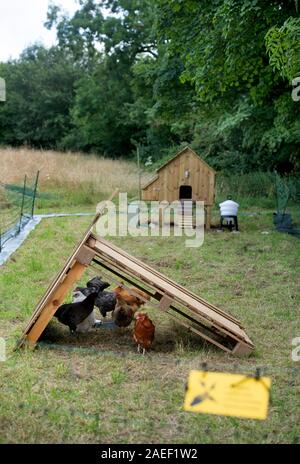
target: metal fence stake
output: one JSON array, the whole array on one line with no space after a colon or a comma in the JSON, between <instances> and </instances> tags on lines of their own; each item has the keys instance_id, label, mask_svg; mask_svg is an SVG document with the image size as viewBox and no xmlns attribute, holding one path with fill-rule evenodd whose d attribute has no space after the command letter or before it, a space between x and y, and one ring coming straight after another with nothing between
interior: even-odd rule
<instances>
[{"instance_id":1,"label":"metal fence stake","mask_svg":"<svg viewBox=\"0 0 300 464\"><path fill-rule=\"evenodd\" d=\"M40 172L38 169L36 176L36 178L34 188L32 204L31 215L32 218L34 214L35 203L37 191L37 189L39 178Z\"/></svg>"},{"instance_id":2,"label":"metal fence stake","mask_svg":"<svg viewBox=\"0 0 300 464\"><path fill-rule=\"evenodd\" d=\"M24 205L26 190L27 175L25 173L24 180L24 184L23 191L22 202L20 214L19 228L19 232L20 234L22 224L22 220L23 216Z\"/></svg>"}]
</instances>

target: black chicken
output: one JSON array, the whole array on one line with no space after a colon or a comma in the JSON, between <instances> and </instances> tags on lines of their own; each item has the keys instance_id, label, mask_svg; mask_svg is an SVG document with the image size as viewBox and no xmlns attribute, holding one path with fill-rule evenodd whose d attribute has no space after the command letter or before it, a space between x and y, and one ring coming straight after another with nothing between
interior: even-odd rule
<instances>
[{"instance_id":1,"label":"black chicken","mask_svg":"<svg viewBox=\"0 0 300 464\"><path fill-rule=\"evenodd\" d=\"M108 312L114 311L117 303L117 298L115 294L110 292L102 291L104 292L99 293L95 301L95 305L99 308L101 315L105 318Z\"/></svg>"},{"instance_id":2,"label":"black chicken","mask_svg":"<svg viewBox=\"0 0 300 464\"><path fill-rule=\"evenodd\" d=\"M95 303L95 299L97 298L98 292L93 291L93 293L89 294L86 299L80 302L76 303L65 304L59 307L54 316L63 324L68 326L72 335L74 332L75 334L77 326L81 323L92 313Z\"/></svg>"},{"instance_id":3,"label":"black chicken","mask_svg":"<svg viewBox=\"0 0 300 464\"><path fill-rule=\"evenodd\" d=\"M87 282L87 288L92 289L94 288L98 290L98 292L102 292L103 291L110 286L110 284L106 282L102 281L103 280L99 277L96 277Z\"/></svg>"},{"instance_id":4,"label":"black chicken","mask_svg":"<svg viewBox=\"0 0 300 464\"><path fill-rule=\"evenodd\" d=\"M95 306L99 308L100 312L103 317L106 317L107 313L115 310L117 302L117 298L115 292L109 292L103 291L111 285L102 281L100 277L96 277L92 279L87 283L87 288L77 288L83 295L87 296L93 291L97 289L98 293L97 297L95 301Z\"/></svg>"}]
</instances>

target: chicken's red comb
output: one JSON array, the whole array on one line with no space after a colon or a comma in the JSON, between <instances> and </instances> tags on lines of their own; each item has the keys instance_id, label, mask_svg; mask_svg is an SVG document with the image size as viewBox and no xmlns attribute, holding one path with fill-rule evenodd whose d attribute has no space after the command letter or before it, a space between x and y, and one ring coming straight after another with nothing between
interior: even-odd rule
<instances>
[{"instance_id":1,"label":"chicken's red comb","mask_svg":"<svg viewBox=\"0 0 300 464\"><path fill-rule=\"evenodd\" d=\"M148 314L144 312L136 312L135 315L135 319L139 319L144 317L148 317Z\"/></svg>"}]
</instances>

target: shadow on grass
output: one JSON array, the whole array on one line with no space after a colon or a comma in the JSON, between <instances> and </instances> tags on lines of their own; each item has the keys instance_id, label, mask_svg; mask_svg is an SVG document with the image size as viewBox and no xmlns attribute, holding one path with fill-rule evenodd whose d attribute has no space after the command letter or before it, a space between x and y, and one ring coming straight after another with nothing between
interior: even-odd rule
<instances>
[{"instance_id":1,"label":"shadow on grass","mask_svg":"<svg viewBox=\"0 0 300 464\"><path fill-rule=\"evenodd\" d=\"M46 345L50 348L52 346L56 348L68 349L78 348L91 349L92 351L111 352L118 354L128 354L136 352L136 345L133 339L133 324L129 327L125 329L106 328L102 327L95 329L88 333L84 334L70 335L68 328L61 325L54 320L52 320L40 338L41 347ZM155 340L150 350L152 353L159 354L178 354L186 352L194 352L203 353L203 348L215 351L214 347L210 346L204 341L194 334L189 333L185 328L181 328L178 324L173 323L166 325L156 326Z\"/></svg>"}]
</instances>

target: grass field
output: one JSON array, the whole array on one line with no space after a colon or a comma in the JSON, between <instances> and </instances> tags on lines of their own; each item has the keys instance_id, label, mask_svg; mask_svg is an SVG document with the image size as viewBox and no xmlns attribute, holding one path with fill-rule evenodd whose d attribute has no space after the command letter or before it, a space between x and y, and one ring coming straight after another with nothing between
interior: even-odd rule
<instances>
[{"instance_id":1,"label":"grass field","mask_svg":"<svg viewBox=\"0 0 300 464\"><path fill-rule=\"evenodd\" d=\"M182 238L156 239L122 238L112 240L116 243L200 295L223 308L241 320L256 347L255 352L249 359L234 358L206 344L176 326L164 315L152 309L148 309L158 330L152 351L144 358L137 355L132 341L130 328L122 337L116 332L100 329L91 335L81 335L79 340L74 340L63 327L53 321L44 336L43 344L36 351L12 352L13 348L37 301L82 234L89 222L90 218L64 218L44 220L5 266L1 268L0 335L8 341L8 360L1 365L0 443L111 443L300 443L299 423L300 403L300 366L291 360L292 338L299 336L299 241L292 237L274 232L271 225L271 212L265 211L260 216L241 216L241 235L206 233L204 246L197 251L185 248ZM184 412L182 408L185 384L191 368L200 368L204 360L212 370L236 371L253 374L256 366L265 366L272 379L272 400L269 417L266 422L200 415Z\"/></svg>"},{"instance_id":2,"label":"grass field","mask_svg":"<svg viewBox=\"0 0 300 464\"><path fill-rule=\"evenodd\" d=\"M107 329L99 329L88 335L81 335L78 340L69 336L68 330L53 320L44 334L42 342L35 351L14 352L13 349L37 302L80 238L92 218L88 217L45 219L6 264L0 268L0 334L7 342L7 361L0 364L0 443L300 443L299 419L300 409L300 365L291 360L292 340L299 335L299 253L300 241L296 238L275 232L272 225L272 211L245 199L241 203L240 225L242 234L218 233L212 230L205 235L204 245L197 250L184 247L184 238L109 238L118 245L241 320L255 346L255 351L249 359L235 358L205 343L176 325L165 315L147 307L156 326L156 339L152 351L145 357L137 356L130 328L123 335ZM95 211L96 203L109 195L116 186L128 192L131 197L136 196L137 176L136 167L130 163L47 152L0 150L2 165L1 182L18 182L25 172L31 174L41 168L41 191L59 194L50 200L37 200L37 212L64 211L68 212ZM272 377L272 400L268 419L264 422L186 413L182 409L186 382L190 369L199 367L207 361L209 369L252 374L259 365ZM292 216L300 228L299 208L291 207ZM214 221L218 221L218 210L214 209ZM90 269L86 277L95 275Z\"/></svg>"},{"instance_id":3,"label":"grass field","mask_svg":"<svg viewBox=\"0 0 300 464\"><path fill-rule=\"evenodd\" d=\"M32 183L35 178L37 170L40 170L39 191L44 195L37 201L37 211L52 208L56 210L71 210L75 208L94 208L97 202L107 199L116 188L127 192L130 198L138 198L138 170L135 163L122 160L114 160L91 155L85 155L81 153L65 153L52 151L24 149L0 148L1 169L0 174L0 205L2 193L1 183L12 183L22 186L25 172ZM271 208L275 205L274 194L275 185L272 173L257 173L226 175L218 172L216 190L217 202L222 201L230 194L244 207ZM154 174L149 169L142 172L142 182L149 180Z\"/></svg>"},{"instance_id":4,"label":"grass field","mask_svg":"<svg viewBox=\"0 0 300 464\"><path fill-rule=\"evenodd\" d=\"M40 170L39 191L50 194L49 198L39 200L37 204L38 208L56 208L89 207L93 207L100 201L107 198L116 188L123 188L125 184L129 197L137 195L138 185L138 171L135 164L127 161L107 159L96 156L77 153L63 153L51 151L42 151L23 148L18 149L0 148L1 169L0 176L0 182L22 184L25 172L31 180L35 177L37 170ZM150 174L144 174L146 178Z\"/></svg>"}]
</instances>

